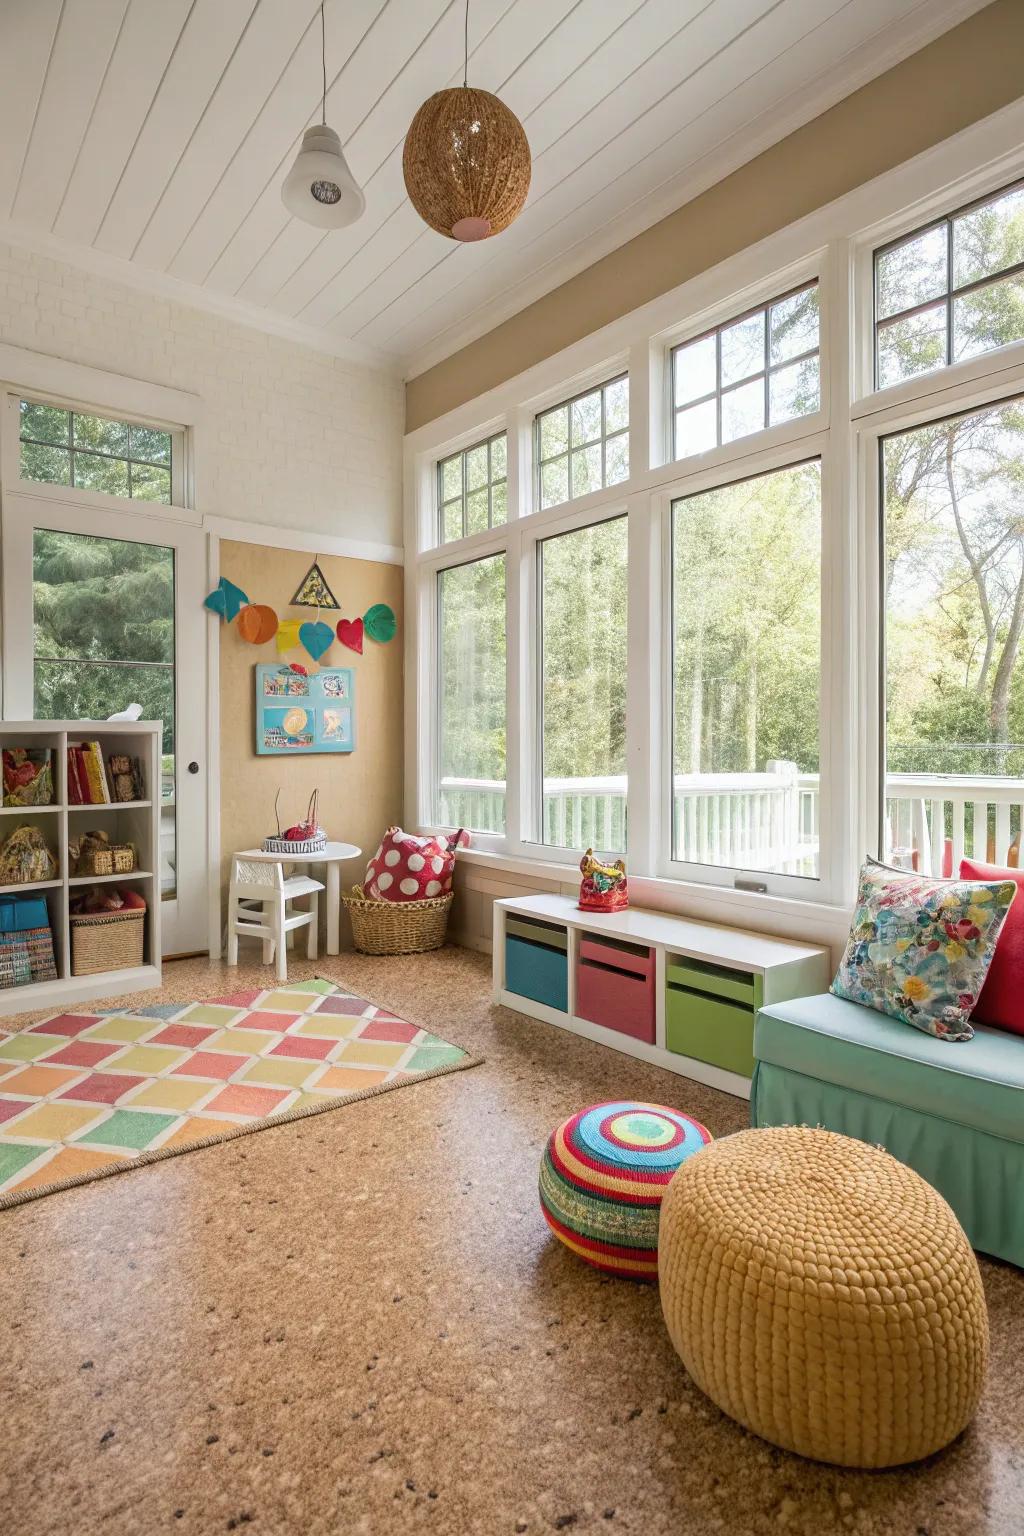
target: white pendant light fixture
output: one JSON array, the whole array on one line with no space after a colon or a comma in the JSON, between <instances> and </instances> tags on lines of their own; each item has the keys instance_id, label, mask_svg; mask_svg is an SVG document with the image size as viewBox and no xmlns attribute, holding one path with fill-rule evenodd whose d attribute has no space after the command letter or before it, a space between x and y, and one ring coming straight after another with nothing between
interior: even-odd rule
<instances>
[{"instance_id":1,"label":"white pendant light fixture","mask_svg":"<svg viewBox=\"0 0 1024 1536\"><path fill-rule=\"evenodd\" d=\"M310 224L325 229L340 228L354 223L365 211L365 198L346 162L338 135L326 123L326 58L324 8L321 4L322 59L323 81L321 124L305 130L299 153L282 186L282 201L290 213Z\"/></svg>"}]
</instances>

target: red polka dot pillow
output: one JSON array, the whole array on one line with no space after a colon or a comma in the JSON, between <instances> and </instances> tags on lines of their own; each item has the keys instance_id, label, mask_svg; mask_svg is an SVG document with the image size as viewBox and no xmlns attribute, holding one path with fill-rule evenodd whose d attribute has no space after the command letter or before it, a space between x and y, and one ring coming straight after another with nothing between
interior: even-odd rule
<instances>
[{"instance_id":1,"label":"red polka dot pillow","mask_svg":"<svg viewBox=\"0 0 1024 1536\"><path fill-rule=\"evenodd\" d=\"M418 837L397 827L388 829L367 867L363 884L366 895L372 898L401 902L427 899L445 894L451 890L456 847L469 845L469 834L463 831L451 836Z\"/></svg>"}]
</instances>

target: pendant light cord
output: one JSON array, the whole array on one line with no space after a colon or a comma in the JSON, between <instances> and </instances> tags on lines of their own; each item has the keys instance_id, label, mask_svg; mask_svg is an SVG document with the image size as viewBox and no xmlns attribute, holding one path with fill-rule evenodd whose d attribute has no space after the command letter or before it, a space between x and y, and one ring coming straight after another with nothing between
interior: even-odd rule
<instances>
[{"instance_id":1,"label":"pendant light cord","mask_svg":"<svg viewBox=\"0 0 1024 1536\"><path fill-rule=\"evenodd\" d=\"M466 0L465 13L464 36L464 76L463 87L468 88L468 34L469 12L469 0Z\"/></svg>"},{"instance_id":2,"label":"pendant light cord","mask_svg":"<svg viewBox=\"0 0 1024 1536\"><path fill-rule=\"evenodd\" d=\"M326 64L325 31L324 5L322 2L321 7L322 57L322 76L323 80L322 101L322 124L326 127Z\"/></svg>"}]
</instances>

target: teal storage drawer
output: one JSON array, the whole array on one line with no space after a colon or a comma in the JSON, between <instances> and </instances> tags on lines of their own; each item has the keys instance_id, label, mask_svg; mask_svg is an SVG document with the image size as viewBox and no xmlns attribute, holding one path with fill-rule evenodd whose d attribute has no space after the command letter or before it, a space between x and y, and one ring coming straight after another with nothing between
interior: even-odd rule
<instances>
[{"instance_id":1,"label":"teal storage drawer","mask_svg":"<svg viewBox=\"0 0 1024 1536\"><path fill-rule=\"evenodd\" d=\"M561 1012L568 1012L568 966L566 949L556 945L524 938L512 933L507 933L505 942L506 990ZM560 933L564 944L565 930L555 930L555 935ZM537 933L539 925L531 923L531 928Z\"/></svg>"}]
</instances>

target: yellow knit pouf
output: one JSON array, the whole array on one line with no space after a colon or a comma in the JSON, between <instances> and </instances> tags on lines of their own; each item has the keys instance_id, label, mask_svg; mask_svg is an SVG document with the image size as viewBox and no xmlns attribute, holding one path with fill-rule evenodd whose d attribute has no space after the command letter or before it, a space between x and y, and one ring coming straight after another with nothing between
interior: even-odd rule
<instances>
[{"instance_id":1,"label":"yellow knit pouf","mask_svg":"<svg viewBox=\"0 0 1024 1536\"><path fill-rule=\"evenodd\" d=\"M911 1462L943 1448L968 1424L977 1407L988 1362L988 1319L975 1253L947 1202L915 1172L880 1149L828 1131L799 1128L746 1130L712 1143L678 1169L663 1198L659 1234L659 1282L663 1311L671 1339L691 1376L718 1407L763 1438L810 1458L846 1466L879 1468Z\"/></svg>"}]
</instances>

